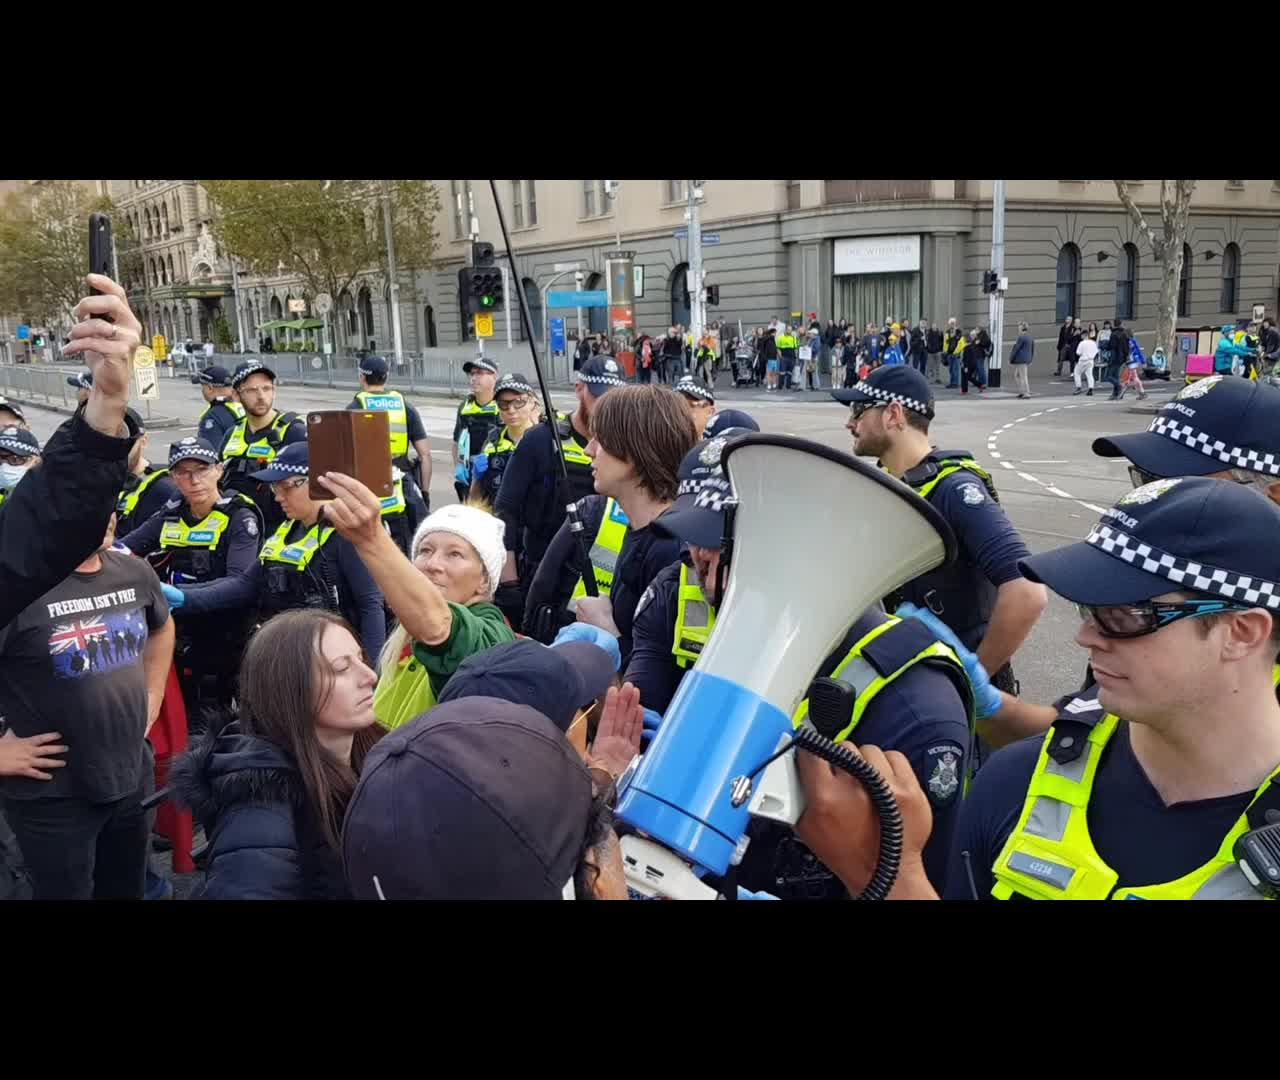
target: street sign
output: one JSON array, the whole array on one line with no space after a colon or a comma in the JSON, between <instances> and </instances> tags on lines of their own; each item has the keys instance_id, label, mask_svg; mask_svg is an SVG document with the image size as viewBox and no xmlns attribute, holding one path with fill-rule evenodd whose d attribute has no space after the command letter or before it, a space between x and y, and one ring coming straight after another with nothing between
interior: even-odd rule
<instances>
[{"instance_id":1,"label":"street sign","mask_svg":"<svg viewBox=\"0 0 1280 1080\"><path fill-rule=\"evenodd\" d=\"M148 346L138 346L134 356L135 378L138 391L138 397L143 400L159 400L158 383L155 366L155 354Z\"/></svg>"},{"instance_id":2,"label":"street sign","mask_svg":"<svg viewBox=\"0 0 1280 1080\"><path fill-rule=\"evenodd\" d=\"M687 226L683 226L675 229L672 234L674 239L684 239L688 237L689 230Z\"/></svg>"},{"instance_id":3,"label":"street sign","mask_svg":"<svg viewBox=\"0 0 1280 1080\"><path fill-rule=\"evenodd\" d=\"M565 354L566 347L565 319L559 316L549 318L549 323L551 343L552 354Z\"/></svg>"},{"instance_id":4,"label":"street sign","mask_svg":"<svg viewBox=\"0 0 1280 1080\"><path fill-rule=\"evenodd\" d=\"M17 340L30 340L30 326L25 324L21 324L16 327L16 336Z\"/></svg>"},{"instance_id":5,"label":"street sign","mask_svg":"<svg viewBox=\"0 0 1280 1080\"><path fill-rule=\"evenodd\" d=\"M704 246L711 245L717 245L721 243L720 233L710 233L704 232L701 236L701 242Z\"/></svg>"},{"instance_id":6,"label":"street sign","mask_svg":"<svg viewBox=\"0 0 1280 1080\"><path fill-rule=\"evenodd\" d=\"M316 296L313 305L317 314L322 317L328 314L333 309L333 300L331 295L326 292L322 292Z\"/></svg>"},{"instance_id":7,"label":"street sign","mask_svg":"<svg viewBox=\"0 0 1280 1080\"><path fill-rule=\"evenodd\" d=\"M547 305L549 309L587 308L606 307L608 303L607 290L564 291L553 290L548 293Z\"/></svg>"},{"instance_id":8,"label":"street sign","mask_svg":"<svg viewBox=\"0 0 1280 1080\"><path fill-rule=\"evenodd\" d=\"M306 301L303 299L289 299L288 304L288 310L292 313L304 314L306 310Z\"/></svg>"},{"instance_id":9,"label":"street sign","mask_svg":"<svg viewBox=\"0 0 1280 1080\"><path fill-rule=\"evenodd\" d=\"M493 315L490 313L478 313L475 317L475 331L478 338L488 338L493 336Z\"/></svg>"},{"instance_id":10,"label":"street sign","mask_svg":"<svg viewBox=\"0 0 1280 1080\"><path fill-rule=\"evenodd\" d=\"M701 243L704 245L718 245L721 241L720 233L710 232L702 232L701 237ZM688 239L689 230L687 226L683 226L675 229L672 234L674 239Z\"/></svg>"},{"instance_id":11,"label":"street sign","mask_svg":"<svg viewBox=\"0 0 1280 1080\"><path fill-rule=\"evenodd\" d=\"M633 265L633 294L636 299L643 298L644 292L644 265Z\"/></svg>"},{"instance_id":12,"label":"street sign","mask_svg":"<svg viewBox=\"0 0 1280 1080\"><path fill-rule=\"evenodd\" d=\"M554 263L554 273L562 273L577 270L583 266L580 260L571 262Z\"/></svg>"}]
</instances>

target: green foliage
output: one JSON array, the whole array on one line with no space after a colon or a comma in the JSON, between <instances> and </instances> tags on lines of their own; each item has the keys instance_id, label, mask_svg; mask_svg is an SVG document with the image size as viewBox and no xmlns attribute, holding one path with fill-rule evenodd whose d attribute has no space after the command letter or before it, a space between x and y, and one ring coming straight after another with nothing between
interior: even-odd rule
<instances>
[{"instance_id":1,"label":"green foliage","mask_svg":"<svg viewBox=\"0 0 1280 1080\"><path fill-rule=\"evenodd\" d=\"M214 326L214 342L219 351L228 352L233 345L233 337L229 322L225 315L219 315Z\"/></svg>"}]
</instances>

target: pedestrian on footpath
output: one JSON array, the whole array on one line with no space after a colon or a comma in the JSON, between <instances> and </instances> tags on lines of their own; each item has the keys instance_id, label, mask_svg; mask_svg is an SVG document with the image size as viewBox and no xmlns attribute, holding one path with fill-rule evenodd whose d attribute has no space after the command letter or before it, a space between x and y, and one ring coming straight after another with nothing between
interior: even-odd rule
<instances>
[{"instance_id":1,"label":"pedestrian on footpath","mask_svg":"<svg viewBox=\"0 0 1280 1080\"><path fill-rule=\"evenodd\" d=\"M1092 396L1094 391L1094 367L1099 351L1099 346L1092 333L1082 338L1077 347L1077 357L1073 371L1073 379L1075 388L1072 396L1082 394L1081 377L1082 373L1087 380L1088 389L1086 396Z\"/></svg>"},{"instance_id":2,"label":"pedestrian on footpath","mask_svg":"<svg viewBox=\"0 0 1280 1080\"><path fill-rule=\"evenodd\" d=\"M961 393L967 395L970 382L976 385L980 393L985 392L986 386L985 364L986 360L986 351L990 346L990 341L982 327L975 327L970 333L961 358Z\"/></svg>"},{"instance_id":3,"label":"pedestrian on footpath","mask_svg":"<svg viewBox=\"0 0 1280 1080\"><path fill-rule=\"evenodd\" d=\"M1029 368L1034 355L1034 339L1030 336L1028 322L1019 322L1019 335L1010 354L1010 362L1016 384L1019 390L1018 398L1025 399L1032 397L1029 384Z\"/></svg>"},{"instance_id":4,"label":"pedestrian on footpath","mask_svg":"<svg viewBox=\"0 0 1280 1080\"><path fill-rule=\"evenodd\" d=\"M1069 315L1064 321L1059 331L1056 348L1057 352L1057 362L1055 370L1055 378L1061 377L1064 366L1070 371L1075 354L1074 347L1069 348L1073 324L1073 318Z\"/></svg>"},{"instance_id":5,"label":"pedestrian on footpath","mask_svg":"<svg viewBox=\"0 0 1280 1080\"><path fill-rule=\"evenodd\" d=\"M947 328L943 343L943 355L949 369L948 389L960 389L961 370L963 366L963 356L967 343L965 334L958 326L957 319L953 317L948 319Z\"/></svg>"},{"instance_id":6,"label":"pedestrian on footpath","mask_svg":"<svg viewBox=\"0 0 1280 1080\"><path fill-rule=\"evenodd\" d=\"M1117 401L1123 399L1125 392L1120 376L1121 368L1129 356L1129 336L1122 324L1121 320L1117 319L1111 329L1110 342L1110 352L1103 380L1113 385L1113 392L1108 401Z\"/></svg>"},{"instance_id":7,"label":"pedestrian on footpath","mask_svg":"<svg viewBox=\"0 0 1280 1080\"><path fill-rule=\"evenodd\" d=\"M932 384L943 385L940 377L943 346L943 335L941 329L926 320L922 324L925 331L927 360L926 378Z\"/></svg>"},{"instance_id":8,"label":"pedestrian on footpath","mask_svg":"<svg viewBox=\"0 0 1280 1080\"><path fill-rule=\"evenodd\" d=\"M1134 346L1133 340L1131 337L1129 351L1125 361L1125 372L1128 377L1124 381L1136 387L1139 400L1145 400L1148 396L1140 378L1140 373L1143 366L1143 359L1140 353Z\"/></svg>"}]
</instances>

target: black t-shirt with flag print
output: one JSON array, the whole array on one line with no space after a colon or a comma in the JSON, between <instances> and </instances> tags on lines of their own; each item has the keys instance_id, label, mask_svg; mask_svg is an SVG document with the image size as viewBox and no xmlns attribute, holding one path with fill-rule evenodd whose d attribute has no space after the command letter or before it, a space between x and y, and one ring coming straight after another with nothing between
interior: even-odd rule
<instances>
[{"instance_id":1,"label":"black t-shirt with flag print","mask_svg":"<svg viewBox=\"0 0 1280 1080\"><path fill-rule=\"evenodd\" d=\"M54 770L50 781L10 777L0 779L0 795L8 799L70 797L95 802L110 802L135 792L142 779L147 708L143 653L150 633L163 627L170 614L157 577L145 560L118 552L102 552L102 569L92 573L74 572L0 630L0 713L6 726L21 738L57 730L67 748L66 767Z\"/></svg>"}]
</instances>

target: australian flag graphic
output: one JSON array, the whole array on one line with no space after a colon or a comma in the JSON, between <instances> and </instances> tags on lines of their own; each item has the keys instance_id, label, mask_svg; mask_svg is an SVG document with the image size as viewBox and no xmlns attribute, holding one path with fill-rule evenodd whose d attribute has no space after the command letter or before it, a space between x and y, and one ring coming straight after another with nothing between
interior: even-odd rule
<instances>
[{"instance_id":1,"label":"australian flag graphic","mask_svg":"<svg viewBox=\"0 0 1280 1080\"><path fill-rule=\"evenodd\" d=\"M55 675L61 678L78 678L93 674L103 673L140 662L148 634L145 617L141 609L81 616L56 624L50 633L49 648Z\"/></svg>"}]
</instances>

